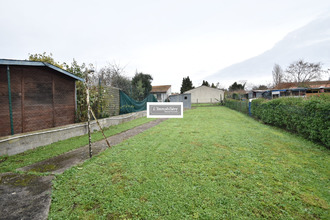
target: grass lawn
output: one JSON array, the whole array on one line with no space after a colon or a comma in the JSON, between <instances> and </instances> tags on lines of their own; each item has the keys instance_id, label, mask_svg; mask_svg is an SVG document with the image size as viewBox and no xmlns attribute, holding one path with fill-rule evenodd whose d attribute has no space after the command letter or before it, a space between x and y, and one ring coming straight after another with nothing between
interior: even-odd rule
<instances>
[{"instance_id":1,"label":"grass lawn","mask_svg":"<svg viewBox=\"0 0 330 220\"><path fill-rule=\"evenodd\" d=\"M23 152L23 153L11 156L0 156L0 173L9 172L14 172L18 168L26 166L40 161L54 157L69 151L83 146L88 144L88 135L83 135L81 136L75 137L48 145L34 149ZM104 129L104 134L108 137L119 133L125 131L153 120L154 119L148 119L144 117L131 121ZM92 142L104 139L101 132L96 132L92 134Z\"/></svg>"},{"instance_id":2,"label":"grass lawn","mask_svg":"<svg viewBox=\"0 0 330 220\"><path fill-rule=\"evenodd\" d=\"M209 107L184 111L184 119L170 119L108 150L79 166L71 168L61 175L56 176L52 196L52 201L49 218L54 219L226 219L248 218L252 219L263 218L286 219L329 219L330 186L329 182L330 172L329 162L330 156L328 149L281 130L264 125L247 116L224 107Z\"/></svg>"}]
</instances>

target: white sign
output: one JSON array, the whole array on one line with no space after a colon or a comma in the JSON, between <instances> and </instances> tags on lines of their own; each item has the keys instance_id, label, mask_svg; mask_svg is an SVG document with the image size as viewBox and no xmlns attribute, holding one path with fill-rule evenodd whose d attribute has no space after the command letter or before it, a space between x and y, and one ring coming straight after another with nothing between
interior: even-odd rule
<instances>
[{"instance_id":1,"label":"white sign","mask_svg":"<svg viewBox=\"0 0 330 220\"><path fill-rule=\"evenodd\" d=\"M147 105L147 118L183 118L183 103L181 102L160 102L162 103L156 102L148 102Z\"/></svg>"}]
</instances>

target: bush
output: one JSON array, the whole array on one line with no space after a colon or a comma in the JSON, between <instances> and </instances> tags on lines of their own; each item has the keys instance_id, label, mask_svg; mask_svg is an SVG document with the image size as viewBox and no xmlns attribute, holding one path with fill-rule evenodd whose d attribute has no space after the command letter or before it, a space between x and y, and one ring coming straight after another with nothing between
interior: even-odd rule
<instances>
[{"instance_id":1,"label":"bush","mask_svg":"<svg viewBox=\"0 0 330 220\"><path fill-rule=\"evenodd\" d=\"M263 121L264 123L273 125L300 134L310 140L322 143L329 148L330 146L330 96L323 95L325 96L315 96L308 99L300 98L281 98L267 101L262 99L252 100L251 111L253 116Z\"/></svg>"},{"instance_id":2,"label":"bush","mask_svg":"<svg viewBox=\"0 0 330 220\"><path fill-rule=\"evenodd\" d=\"M249 110L249 105L248 107L249 103L248 100L244 101L237 100L233 99L226 99L225 102L225 106L229 108L233 109L237 111L239 111L243 113L248 114Z\"/></svg>"}]
</instances>

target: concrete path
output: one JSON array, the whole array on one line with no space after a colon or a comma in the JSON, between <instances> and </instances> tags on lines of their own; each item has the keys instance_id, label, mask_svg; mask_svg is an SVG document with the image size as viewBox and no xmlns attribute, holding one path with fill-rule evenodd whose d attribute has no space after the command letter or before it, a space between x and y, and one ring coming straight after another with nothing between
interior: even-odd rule
<instances>
[{"instance_id":1,"label":"concrete path","mask_svg":"<svg viewBox=\"0 0 330 220\"><path fill-rule=\"evenodd\" d=\"M53 174L59 174L75 165L83 163L85 160L89 159L88 145L50 159L18 169L20 171L28 172L31 171L43 173L49 173L52 175L46 176L39 176L26 174L6 173L0 175L0 219L47 219L50 205L51 203L51 182L53 178ZM146 130L157 125L167 119L158 119L129 130L107 138L111 146L115 146L121 142ZM104 140L93 143L92 147L94 156L108 148L107 143Z\"/></svg>"}]
</instances>

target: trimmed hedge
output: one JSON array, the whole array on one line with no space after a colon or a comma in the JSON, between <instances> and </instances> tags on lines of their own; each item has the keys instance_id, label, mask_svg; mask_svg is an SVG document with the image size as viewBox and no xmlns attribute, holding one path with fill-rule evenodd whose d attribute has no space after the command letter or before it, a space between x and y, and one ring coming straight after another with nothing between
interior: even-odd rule
<instances>
[{"instance_id":1,"label":"trimmed hedge","mask_svg":"<svg viewBox=\"0 0 330 220\"><path fill-rule=\"evenodd\" d=\"M324 95L319 96L315 96L308 99L300 98L281 98L270 100L258 99L252 101L251 109L252 115L267 124L273 125L297 133L310 140L322 143L327 147L330 148L330 96Z\"/></svg>"},{"instance_id":2,"label":"trimmed hedge","mask_svg":"<svg viewBox=\"0 0 330 220\"><path fill-rule=\"evenodd\" d=\"M248 100L244 101L237 100L233 99L226 99L225 102L225 106L227 107L243 113L248 114L248 107L249 103Z\"/></svg>"}]
</instances>

